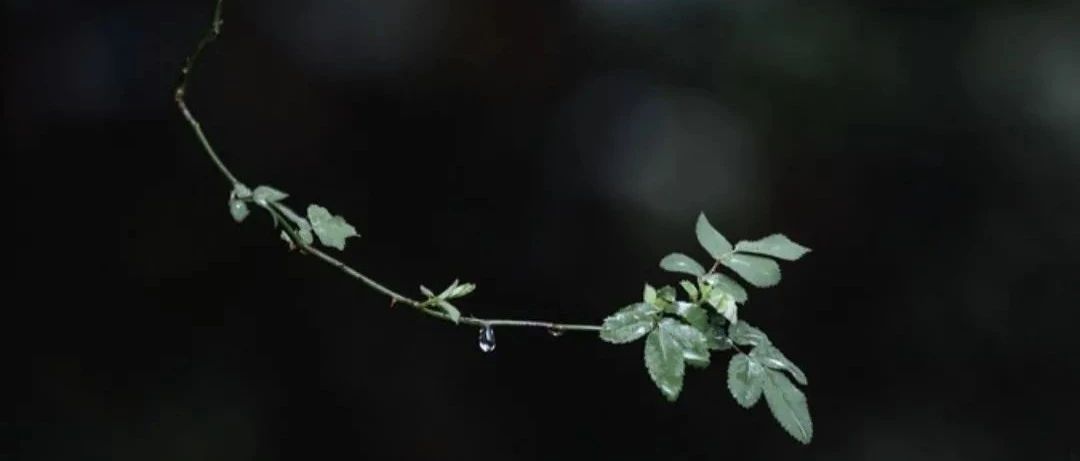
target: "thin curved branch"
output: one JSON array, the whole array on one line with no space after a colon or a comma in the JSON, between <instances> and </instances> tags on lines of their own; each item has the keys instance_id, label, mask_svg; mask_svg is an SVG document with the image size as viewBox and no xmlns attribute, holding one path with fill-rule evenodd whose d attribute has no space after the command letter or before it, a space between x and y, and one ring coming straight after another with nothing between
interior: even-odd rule
<instances>
[{"instance_id":1,"label":"thin curved branch","mask_svg":"<svg viewBox=\"0 0 1080 461\"><path fill-rule=\"evenodd\" d=\"M204 49L221 34L223 0L217 0L211 25L198 43L194 51L186 60L181 70L181 77L174 96L178 108L193 130L208 156L222 174L234 187L243 185L224 163L213 148L197 120L189 109L185 100L188 82L193 69ZM427 315L450 322L455 322L448 314L431 308L423 302L401 294L385 286L334 257L315 247L304 242L289 225L284 225L285 231L294 246L351 276L372 289L390 298L392 302L405 304ZM485 327L522 327L547 329L552 332L577 331L598 331L602 328L598 325L558 323L546 321L503 319L489 319L467 316L461 316L456 323L462 325ZM264 206L277 220L286 221L275 204Z\"/></svg>"},{"instance_id":2,"label":"thin curved branch","mask_svg":"<svg viewBox=\"0 0 1080 461\"><path fill-rule=\"evenodd\" d=\"M234 185L242 184L231 172L216 153L203 131L199 123L187 106L185 98L190 75L197 61L204 49L220 35L223 23L222 18L222 10L223 0L217 0L215 7L214 14L211 25L198 43L195 50L186 60L184 65L181 69L180 81L174 93L174 98L181 112L192 128L206 152L222 174Z\"/></svg>"}]
</instances>

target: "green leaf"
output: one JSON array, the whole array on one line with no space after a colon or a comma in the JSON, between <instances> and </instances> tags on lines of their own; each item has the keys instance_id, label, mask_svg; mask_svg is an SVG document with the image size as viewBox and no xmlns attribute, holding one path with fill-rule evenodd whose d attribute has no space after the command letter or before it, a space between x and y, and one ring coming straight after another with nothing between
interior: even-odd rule
<instances>
[{"instance_id":1,"label":"green leaf","mask_svg":"<svg viewBox=\"0 0 1080 461\"><path fill-rule=\"evenodd\" d=\"M306 218L300 216L290 208L280 203L275 203L274 208L284 215L295 224L297 233L305 245L310 245L314 242L314 238L311 225ZM288 237L287 233L283 231L281 237L292 246L292 242Z\"/></svg>"},{"instance_id":2,"label":"green leaf","mask_svg":"<svg viewBox=\"0 0 1080 461\"><path fill-rule=\"evenodd\" d=\"M763 288L773 286L779 283L781 276L779 265L774 260L759 256L737 253L733 253L726 256L720 259L721 264L733 270L749 283L757 287Z\"/></svg>"},{"instance_id":3,"label":"green leaf","mask_svg":"<svg viewBox=\"0 0 1080 461\"><path fill-rule=\"evenodd\" d=\"M707 301L714 309L731 323L735 323L738 321L737 314L738 307L733 296L721 290L717 290L711 292Z\"/></svg>"},{"instance_id":4,"label":"green leaf","mask_svg":"<svg viewBox=\"0 0 1080 461\"><path fill-rule=\"evenodd\" d=\"M300 237L302 242L303 242L307 245L311 245L314 241L314 237L312 234L312 229L309 227L301 227L297 233Z\"/></svg>"},{"instance_id":5,"label":"green leaf","mask_svg":"<svg viewBox=\"0 0 1080 461\"><path fill-rule=\"evenodd\" d=\"M677 293L674 287L664 285L657 292L657 299L663 303L667 304L671 304L676 302L677 297Z\"/></svg>"},{"instance_id":6,"label":"green leaf","mask_svg":"<svg viewBox=\"0 0 1080 461\"><path fill-rule=\"evenodd\" d=\"M813 434L813 428L806 397L784 374L770 369L765 369L766 376L762 383L764 395L773 416L790 435L804 444L809 444Z\"/></svg>"},{"instance_id":7,"label":"green leaf","mask_svg":"<svg viewBox=\"0 0 1080 461\"><path fill-rule=\"evenodd\" d=\"M742 345L748 345L755 346L771 344L770 340L765 333L744 321L740 321L730 325L728 331L728 337L737 344Z\"/></svg>"},{"instance_id":8,"label":"green leaf","mask_svg":"<svg viewBox=\"0 0 1080 461\"><path fill-rule=\"evenodd\" d=\"M253 193L253 198L256 203L262 206L266 206L270 203L277 202L288 197L288 194L268 186L261 185L256 187Z\"/></svg>"},{"instance_id":9,"label":"green leaf","mask_svg":"<svg viewBox=\"0 0 1080 461\"><path fill-rule=\"evenodd\" d=\"M234 187L230 193L231 197L229 198L235 198L244 199L251 198L253 194L251 190L246 186L237 182Z\"/></svg>"},{"instance_id":10,"label":"green leaf","mask_svg":"<svg viewBox=\"0 0 1080 461\"><path fill-rule=\"evenodd\" d=\"M699 292L695 284L687 280L681 280L680 283L681 287L686 291L689 297L693 301L698 302Z\"/></svg>"},{"instance_id":11,"label":"green leaf","mask_svg":"<svg viewBox=\"0 0 1080 461\"><path fill-rule=\"evenodd\" d=\"M235 199L231 199L229 202L229 210L231 215L236 222L242 222L249 214L249 210L246 204L243 200Z\"/></svg>"},{"instance_id":12,"label":"green leaf","mask_svg":"<svg viewBox=\"0 0 1080 461\"><path fill-rule=\"evenodd\" d=\"M684 353L682 348L678 341L667 328L655 328L647 337L644 349L644 361L650 377L667 400L676 401L682 389L685 370Z\"/></svg>"},{"instance_id":13,"label":"green leaf","mask_svg":"<svg viewBox=\"0 0 1080 461\"><path fill-rule=\"evenodd\" d=\"M757 403L762 394L765 369L762 365L749 358L746 354L739 353L730 358L728 370L728 387L731 394L738 404L745 408L749 408Z\"/></svg>"},{"instance_id":14,"label":"green leaf","mask_svg":"<svg viewBox=\"0 0 1080 461\"><path fill-rule=\"evenodd\" d=\"M727 335L724 326L722 317L710 316L706 328L702 329L708 340L707 344L710 350L727 350L732 348L731 342L727 339Z\"/></svg>"},{"instance_id":15,"label":"green leaf","mask_svg":"<svg viewBox=\"0 0 1080 461\"><path fill-rule=\"evenodd\" d=\"M440 299L451 299L463 297L475 290L476 286L470 283L461 284L459 280L456 279L436 297Z\"/></svg>"},{"instance_id":16,"label":"green leaf","mask_svg":"<svg viewBox=\"0 0 1080 461\"><path fill-rule=\"evenodd\" d=\"M792 241L783 234L773 234L762 239L751 241L741 241L736 245L735 250L741 252L746 252L762 254L789 261L797 260L812 250Z\"/></svg>"},{"instance_id":17,"label":"green leaf","mask_svg":"<svg viewBox=\"0 0 1080 461\"><path fill-rule=\"evenodd\" d=\"M670 335L675 341L681 350L683 358L689 364L699 367L706 367L709 363L710 355L707 343L707 337L699 330L691 326L670 318L666 318L660 321L658 329L662 335Z\"/></svg>"},{"instance_id":18,"label":"green leaf","mask_svg":"<svg viewBox=\"0 0 1080 461\"><path fill-rule=\"evenodd\" d=\"M650 304L655 304L657 299L657 294L656 289L652 286L650 284L646 283L644 287L643 296L643 302Z\"/></svg>"},{"instance_id":19,"label":"green leaf","mask_svg":"<svg viewBox=\"0 0 1080 461\"><path fill-rule=\"evenodd\" d=\"M433 291L421 284L419 288L422 294L423 294L430 299L436 297Z\"/></svg>"},{"instance_id":20,"label":"green leaf","mask_svg":"<svg viewBox=\"0 0 1080 461\"><path fill-rule=\"evenodd\" d=\"M738 303L745 303L748 299L748 295L746 291L738 282L724 274L714 272L706 275L702 281L710 286L726 292L732 295Z\"/></svg>"},{"instance_id":21,"label":"green leaf","mask_svg":"<svg viewBox=\"0 0 1080 461\"><path fill-rule=\"evenodd\" d=\"M672 304L669 311L685 319L687 323L696 328L703 331L708 327L708 313L702 308L695 304L683 301L679 301Z\"/></svg>"},{"instance_id":22,"label":"green leaf","mask_svg":"<svg viewBox=\"0 0 1080 461\"><path fill-rule=\"evenodd\" d=\"M296 230L296 232L302 242L306 245L311 245L314 240L310 227L303 227ZM295 245L287 232L282 230L280 234L282 240L289 244L290 249L295 249Z\"/></svg>"},{"instance_id":23,"label":"green leaf","mask_svg":"<svg viewBox=\"0 0 1080 461\"><path fill-rule=\"evenodd\" d=\"M705 369L711 364L709 360L686 359L685 362L686 364L699 369ZM708 348L705 349L708 350Z\"/></svg>"},{"instance_id":24,"label":"green leaf","mask_svg":"<svg viewBox=\"0 0 1080 461\"><path fill-rule=\"evenodd\" d=\"M445 300L440 299L437 304L448 316L452 322L457 323L459 322L461 315L460 311L454 306Z\"/></svg>"},{"instance_id":25,"label":"green leaf","mask_svg":"<svg viewBox=\"0 0 1080 461\"><path fill-rule=\"evenodd\" d=\"M673 253L664 257L660 263L660 267L669 272L678 272L701 277L705 272L704 268L696 261L682 253Z\"/></svg>"},{"instance_id":26,"label":"green leaf","mask_svg":"<svg viewBox=\"0 0 1080 461\"><path fill-rule=\"evenodd\" d=\"M732 246L730 242L712 226L703 213L700 213L697 221L695 230L698 241L707 252L711 255L714 260L720 259L722 255L726 254L732 251Z\"/></svg>"},{"instance_id":27,"label":"green leaf","mask_svg":"<svg viewBox=\"0 0 1080 461\"><path fill-rule=\"evenodd\" d=\"M464 283L456 286L451 292L447 294L447 299L459 298L467 295L474 291L477 285L470 283Z\"/></svg>"},{"instance_id":28,"label":"green leaf","mask_svg":"<svg viewBox=\"0 0 1080 461\"><path fill-rule=\"evenodd\" d=\"M280 237L283 241L289 245L289 249L294 251L296 247L294 243L287 232L283 230L280 233Z\"/></svg>"},{"instance_id":29,"label":"green leaf","mask_svg":"<svg viewBox=\"0 0 1080 461\"><path fill-rule=\"evenodd\" d=\"M454 279L449 286L440 293L437 297L441 299L445 299L450 298L450 296L457 288L459 284L459 279Z\"/></svg>"},{"instance_id":30,"label":"green leaf","mask_svg":"<svg viewBox=\"0 0 1080 461\"><path fill-rule=\"evenodd\" d=\"M343 217L332 215L327 209L317 205L311 204L307 210L308 218L315 233L321 243L326 246L335 248L339 250L344 250L347 238L352 237L359 237L354 227L347 223Z\"/></svg>"},{"instance_id":31,"label":"green leaf","mask_svg":"<svg viewBox=\"0 0 1080 461\"><path fill-rule=\"evenodd\" d=\"M756 347L750 352L750 356L766 367L779 370L785 370L790 373L795 380L803 385L807 385L808 381L806 375L776 347L770 344L763 344Z\"/></svg>"},{"instance_id":32,"label":"green leaf","mask_svg":"<svg viewBox=\"0 0 1080 461\"><path fill-rule=\"evenodd\" d=\"M611 343L619 344L626 343L636 340L647 334L655 328L659 311L652 305L642 302L627 306L605 319L601 327L600 334L601 339Z\"/></svg>"}]
</instances>

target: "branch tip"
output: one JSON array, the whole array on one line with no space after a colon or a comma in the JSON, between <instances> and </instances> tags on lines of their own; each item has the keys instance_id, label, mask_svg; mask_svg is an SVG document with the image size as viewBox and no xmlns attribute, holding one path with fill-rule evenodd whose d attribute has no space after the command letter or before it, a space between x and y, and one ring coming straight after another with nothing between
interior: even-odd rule
<instances>
[{"instance_id":1,"label":"branch tip","mask_svg":"<svg viewBox=\"0 0 1080 461\"><path fill-rule=\"evenodd\" d=\"M292 227L285 223L285 231L290 244L289 252L294 251L302 255L311 255L338 269L372 289L390 298L390 307L395 307L399 302L408 305L430 316L461 325L492 327L496 326L545 328L550 330L569 331L600 331L600 326L593 325L561 324L543 321L500 319L485 319L474 317L453 317L443 312L426 308L422 302L403 295L390 289L323 251L303 241ZM221 34L224 22L221 16L223 0L217 0L213 18L209 28L200 39L192 53L186 58L180 71L181 75L173 96L178 108L200 142L205 152L221 173L231 184L234 189L242 184L231 172L217 154L203 131L199 123L185 103L186 90L192 71L204 49ZM265 207L276 218L284 222L279 210L273 206Z\"/></svg>"}]
</instances>

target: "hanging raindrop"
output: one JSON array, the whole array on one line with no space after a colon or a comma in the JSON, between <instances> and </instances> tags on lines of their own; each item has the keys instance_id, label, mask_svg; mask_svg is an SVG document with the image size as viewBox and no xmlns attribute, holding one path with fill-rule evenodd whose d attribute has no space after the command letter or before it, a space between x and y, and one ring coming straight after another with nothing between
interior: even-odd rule
<instances>
[{"instance_id":1,"label":"hanging raindrop","mask_svg":"<svg viewBox=\"0 0 1080 461\"><path fill-rule=\"evenodd\" d=\"M565 332L566 331L558 328L551 328L547 330L549 331L548 332L551 336L556 337L562 336Z\"/></svg>"},{"instance_id":2,"label":"hanging raindrop","mask_svg":"<svg viewBox=\"0 0 1080 461\"><path fill-rule=\"evenodd\" d=\"M493 328L489 325L485 325L480 329L479 336L479 346L482 351L486 353L494 350L496 346L496 342Z\"/></svg>"}]
</instances>

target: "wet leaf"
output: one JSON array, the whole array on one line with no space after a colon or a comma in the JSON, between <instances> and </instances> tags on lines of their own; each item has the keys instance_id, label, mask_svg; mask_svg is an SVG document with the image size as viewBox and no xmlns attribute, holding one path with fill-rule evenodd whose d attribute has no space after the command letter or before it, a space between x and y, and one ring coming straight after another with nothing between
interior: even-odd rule
<instances>
[{"instance_id":1,"label":"wet leaf","mask_svg":"<svg viewBox=\"0 0 1080 461\"><path fill-rule=\"evenodd\" d=\"M712 257L715 260L732 251L732 245L723 235L714 228L703 213L700 213L695 228L696 237L701 245Z\"/></svg>"},{"instance_id":2,"label":"wet leaf","mask_svg":"<svg viewBox=\"0 0 1080 461\"><path fill-rule=\"evenodd\" d=\"M313 204L308 207L307 212L312 228L321 243L326 246L335 248L339 250L344 250L346 244L346 240L350 237L359 237L354 227L346 222L344 218L340 216L332 215L326 208Z\"/></svg>"},{"instance_id":3,"label":"wet leaf","mask_svg":"<svg viewBox=\"0 0 1080 461\"><path fill-rule=\"evenodd\" d=\"M773 234L765 238L753 241L741 241L736 245L735 250L741 252L747 252L767 255L773 257L790 261L796 260L812 250L792 241L783 234Z\"/></svg>"},{"instance_id":4,"label":"wet leaf","mask_svg":"<svg viewBox=\"0 0 1080 461\"><path fill-rule=\"evenodd\" d=\"M627 343L639 339L654 329L660 312L652 305L642 302L625 307L605 319L601 327L599 335L605 341L617 344Z\"/></svg>"},{"instance_id":5,"label":"wet leaf","mask_svg":"<svg viewBox=\"0 0 1080 461\"><path fill-rule=\"evenodd\" d=\"M813 434L813 428L806 397L784 374L774 370L766 369L766 375L762 383L763 393L773 416L778 422L790 435L804 444L809 444Z\"/></svg>"},{"instance_id":6,"label":"wet leaf","mask_svg":"<svg viewBox=\"0 0 1080 461\"><path fill-rule=\"evenodd\" d=\"M649 375L664 397L670 401L675 401L681 392L685 370L685 364L682 348L673 335L668 331L657 328L651 331L646 339L644 351L644 360Z\"/></svg>"},{"instance_id":7,"label":"wet leaf","mask_svg":"<svg viewBox=\"0 0 1080 461\"><path fill-rule=\"evenodd\" d=\"M229 202L229 210L231 215L236 222L242 222L249 214L249 210L246 204L243 200L235 199L231 199Z\"/></svg>"},{"instance_id":8,"label":"wet leaf","mask_svg":"<svg viewBox=\"0 0 1080 461\"><path fill-rule=\"evenodd\" d=\"M763 344L756 347L750 352L750 356L766 367L789 372L796 381L803 385L807 385L808 381L804 372L791 361L777 348L770 344Z\"/></svg>"},{"instance_id":9,"label":"wet leaf","mask_svg":"<svg viewBox=\"0 0 1080 461\"><path fill-rule=\"evenodd\" d=\"M781 279L781 274L779 266L774 260L764 257L738 253L734 253L719 259L722 264L735 272L752 285L761 288L777 285Z\"/></svg>"},{"instance_id":10,"label":"wet leaf","mask_svg":"<svg viewBox=\"0 0 1080 461\"><path fill-rule=\"evenodd\" d=\"M738 353L731 358L728 369L728 387L731 394L738 404L746 409L755 405L762 395L762 386L764 379L765 368L749 358L746 354Z\"/></svg>"},{"instance_id":11,"label":"wet leaf","mask_svg":"<svg viewBox=\"0 0 1080 461\"><path fill-rule=\"evenodd\" d=\"M702 276L705 272L704 268L697 262L685 254L679 253L673 253L666 256L661 260L660 265L665 271L683 273L696 276Z\"/></svg>"}]
</instances>

